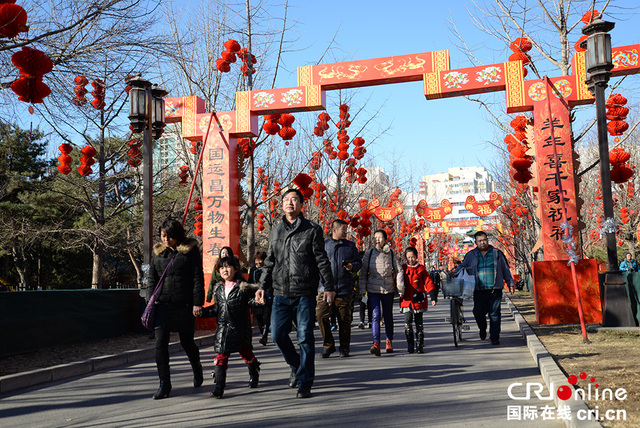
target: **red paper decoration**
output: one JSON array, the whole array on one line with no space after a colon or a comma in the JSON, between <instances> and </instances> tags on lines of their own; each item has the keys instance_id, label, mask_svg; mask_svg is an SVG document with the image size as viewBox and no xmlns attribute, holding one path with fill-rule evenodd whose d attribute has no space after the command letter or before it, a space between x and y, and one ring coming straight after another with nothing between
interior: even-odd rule
<instances>
[{"instance_id":1,"label":"red paper decoration","mask_svg":"<svg viewBox=\"0 0 640 428\"><path fill-rule=\"evenodd\" d=\"M74 149L69 143L65 143L61 145L60 144L59 149L62 154L58 158L60 164L57 168L62 175L67 175L72 171L71 164L73 160L69 154Z\"/></svg>"},{"instance_id":2,"label":"red paper decoration","mask_svg":"<svg viewBox=\"0 0 640 428\"><path fill-rule=\"evenodd\" d=\"M253 140L248 138L242 138L238 140L238 144L239 148L241 151L241 155L246 159L250 158L253 153L255 146Z\"/></svg>"},{"instance_id":3,"label":"red paper decoration","mask_svg":"<svg viewBox=\"0 0 640 428\"><path fill-rule=\"evenodd\" d=\"M20 101L31 103L42 103L44 98L48 96L51 92L50 88L42 81L43 75L51 71L53 67L53 63L42 51L23 46L22 50L17 52L12 55L12 62L20 70L20 77L10 85L11 89L18 95Z\"/></svg>"},{"instance_id":4,"label":"red paper decoration","mask_svg":"<svg viewBox=\"0 0 640 428\"><path fill-rule=\"evenodd\" d=\"M189 185L190 184L186 182L189 178L189 167L183 164L180 168L180 172L178 173L178 177L180 177L180 183L177 183L181 186L184 187Z\"/></svg>"},{"instance_id":5,"label":"red paper decoration","mask_svg":"<svg viewBox=\"0 0 640 428\"><path fill-rule=\"evenodd\" d=\"M83 75L79 75L74 78L75 85L74 90L75 96L72 101L76 106L81 106L86 104L87 100L85 96L88 92L85 86L89 83L87 78Z\"/></svg>"},{"instance_id":6,"label":"red paper decoration","mask_svg":"<svg viewBox=\"0 0 640 428\"><path fill-rule=\"evenodd\" d=\"M78 168L79 175L86 176L92 174L92 170L91 167L95 162L94 158L97 154L96 150L91 146L86 146L81 149L81 153L84 155L80 159L81 164Z\"/></svg>"},{"instance_id":7,"label":"red paper decoration","mask_svg":"<svg viewBox=\"0 0 640 428\"><path fill-rule=\"evenodd\" d=\"M104 90L106 86L104 82L100 79L95 79L91 84L94 89L91 93L94 99L90 104L97 110L103 110L105 106L104 98L105 96Z\"/></svg>"},{"instance_id":8,"label":"red paper decoration","mask_svg":"<svg viewBox=\"0 0 640 428\"><path fill-rule=\"evenodd\" d=\"M130 148L128 152L129 158L127 162L129 166L134 168L140 166L142 159L142 153L139 149L142 143L142 142L136 139L129 140L127 144Z\"/></svg>"},{"instance_id":9,"label":"red paper decoration","mask_svg":"<svg viewBox=\"0 0 640 428\"><path fill-rule=\"evenodd\" d=\"M196 212L194 225L195 231L194 229L194 234L199 237L203 235L203 223L202 221L203 217L202 210L203 212L203 207L200 201L200 198L196 198L194 201L194 209Z\"/></svg>"},{"instance_id":10,"label":"red paper decoration","mask_svg":"<svg viewBox=\"0 0 640 428\"><path fill-rule=\"evenodd\" d=\"M608 99L605 106L607 110L607 118L609 121L607 125L607 129L610 135L615 136L622 135L629 127L628 123L624 121L629 112L629 109L623 106L627 103L627 99L620 94L612 94Z\"/></svg>"},{"instance_id":11,"label":"red paper decoration","mask_svg":"<svg viewBox=\"0 0 640 428\"><path fill-rule=\"evenodd\" d=\"M510 55L508 59L510 62L520 60L523 62L523 77L527 77L528 71L525 66L530 62L530 56L525 53L532 49L532 43L526 38L518 38L510 44L510 48L514 53Z\"/></svg>"},{"instance_id":12,"label":"red paper decoration","mask_svg":"<svg viewBox=\"0 0 640 428\"><path fill-rule=\"evenodd\" d=\"M29 27L26 25L27 21L27 13L21 6L14 4L15 0L13 1L5 1L0 4L0 37L7 38L15 38L19 33L28 31Z\"/></svg>"},{"instance_id":13,"label":"red paper decoration","mask_svg":"<svg viewBox=\"0 0 640 428\"><path fill-rule=\"evenodd\" d=\"M238 57L243 61L243 66L242 64L241 70L245 76L248 76L249 72L254 75L256 71L252 64L257 64L257 59L253 54L249 54L246 48L240 49L237 53Z\"/></svg>"},{"instance_id":14,"label":"red paper decoration","mask_svg":"<svg viewBox=\"0 0 640 428\"><path fill-rule=\"evenodd\" d=\"M258 231L262 232L265 228L264 224L265 222L265 217L264 213L261 212L257 214L257 227Z\"/></svg>"},{"instance_id":15,"label":"red paper decoration","mask_svg":"<svg viewBox=\"0 0 640 428\"><path fill-rule=\"evenodd\" d=\"M586 12L581 19L582 22L586 24L590 24L593 20L602 16L598 11L594 9L592 12L591 10Z\"/></svg>"},{"instance_id":16,"label":"red paper decoration","mask_svg":"<svg viewBox=\"0 0 640 428\"><path fill-rule=\"evenodd\" d=\"M578 52L583 52L587 49L580 46L582 42L586 40L589 37L586 35L584 35L580 37L576 43L575 42L574 49Z\"/></svg>"},{"instance_id":17,"label":"red paper decoration","mask_svg":"<svg viewBox=\"0 0 640 428\"><path fill-rule=\"evenodd\" d=\"M287 113L283 113L278 120L278 123L283 126L278 133L282 139L286 141L290 140L296 135L296 130L291 127L296 118L291 114Z\"/></svg>"},{"instance_id":18,"label":"red paper decoration","mask_svg":"<svg viewBox=\"0 0 640 428\"><path fill-rule=\"evenodd\" d=\"M314 128L314 135L320 137L324 136L324 132L329 128L329 124L328 123L330 119L330 116L325 112L318 114L318 121L315 127Z\"/></svg>"},{"instance_id":19,"label":"red paper decoration","mask_svg":"<svg viewBox=\"0 0 640 428\"><path fill-rule=\"evenodd\" d=\"M221 72L230 72L230 63L234 63L236 60L236 55L241 49L240 44L236 41L232 39L228 39L224 44L226 50L221 53L221 58L216 59L216 68Z\"/></svg>"},{"instance_id":20,"label":"red paper decoration","mask_svg":"<svg viewBox=\"0 0 640 428\"><path fill-rule=\"evenodd\" d=\"M309 188L309 186L313 180L308 174L300 173L294 178L293 182L298 188L302 193L306 201L310 197L315 193L313 189Z\"/></svg>"},{"instance_id":21,"label":"red paper decoration","mask_svg":"<svg viewBox=\"0 0 640 428\"><path fill-rule=\"evenodd\" d=\"M280 125L277 123L280 118L280 114L272 114L270 115L265 115L264 117L265 121L263 125L263 129L267 134L272 135L277 135L280 130Z\"/></svg>"}]
</instances>

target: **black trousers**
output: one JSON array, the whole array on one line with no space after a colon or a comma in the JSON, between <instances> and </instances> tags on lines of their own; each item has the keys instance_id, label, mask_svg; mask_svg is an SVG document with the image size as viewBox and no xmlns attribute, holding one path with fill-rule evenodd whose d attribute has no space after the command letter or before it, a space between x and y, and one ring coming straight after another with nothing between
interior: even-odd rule
<instances>
[{"instance_id":1,"label":"black trousers","mask_svg":"<svg viewBox=\"0 0 640 428\"><path fill-rule=\"evenodd\" d=\"M171 306L164 304L158 304L155 320L155 356L158 373L160 380L170 381L169 360L169 353L168 346L171 332L178 332L181 345L187 355L192 366L200 363L200 359L199 350L194 340L195 328L195 318L193 315L191 306L177 307Z\"/></svg>"}]
</instances>

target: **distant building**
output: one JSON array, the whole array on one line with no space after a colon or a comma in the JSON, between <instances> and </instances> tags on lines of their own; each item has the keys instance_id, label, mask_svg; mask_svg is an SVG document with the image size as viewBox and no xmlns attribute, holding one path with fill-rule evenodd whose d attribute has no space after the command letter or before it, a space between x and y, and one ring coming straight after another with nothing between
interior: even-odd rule
<instances>
[{"instance_id":1,"label":"distant building","mask_svg":"<svg viewBox=\"0 0 640 428\"><path fill-rule=\"evenodd\" d=\"M448 199L453 207L453 212L446 217L445 221L454 221L477 220L481 218L487 223L497 223L497 216L495 212L485 217L479 217L470 211L466 210L464 205L467 197L472 194L479 203L489 200L490 193L494 191L494 182L489 172L483 167L452 167L446 172L423 176L423 180L420 184L420 195L431 208L438 208L443 199ZM463 234L473 227L451 228L451 232Z\"/></svg>"}]
</instances>

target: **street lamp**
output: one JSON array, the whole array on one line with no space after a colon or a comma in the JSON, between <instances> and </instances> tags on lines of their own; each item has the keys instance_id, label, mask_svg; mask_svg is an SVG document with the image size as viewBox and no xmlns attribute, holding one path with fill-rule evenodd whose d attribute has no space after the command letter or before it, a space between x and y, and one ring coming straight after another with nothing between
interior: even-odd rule
<instances>
[{"instance_id":1,"label":"street lamp","mask_svg":"<svg viewBox=\"0 0 640 428\"><path fill-rule=\"evenodd\" d=\"M163 97L169 93L162 88L142 78L140 74L126 81L131 88L129 92L129 117L133 133L143 133L143 159L142 163L143 175L143 262L142 269L146 276L149 267L153 242L153 209L152 196L153 192L152 157L152 141L160 137L165 126L164 117L164 102Z\"/></svg>"},{"instance_id":2,"label":"street lamp","mask_svg":"<svg viewBox=\"0 0 640 428\"><path fill-rule=\"evenodd\" d=\"M586 82L591 92L595 97L602 192L604 214L603 231L606 237L607 256L608 260L604 283L604 291L603 326L611 327L624 326L636 326L631 313L631 308L625 279L619 271L617 255L615 233L616 229L614 217L609 159L608 135L606 123L605 100L605 89L610 78L613 66L612 61L610 30L614 28L615 24L597 18L582 29L583 34L588 36L582 46L586 45L585 59L586 75Z\"/></svg>"}]
</instances>

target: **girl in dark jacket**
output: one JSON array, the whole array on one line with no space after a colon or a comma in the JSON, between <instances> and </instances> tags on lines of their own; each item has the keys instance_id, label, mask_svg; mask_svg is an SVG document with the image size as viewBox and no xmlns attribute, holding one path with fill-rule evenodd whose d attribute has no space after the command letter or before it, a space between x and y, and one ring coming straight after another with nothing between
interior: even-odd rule
<instances>
[{"instance_id":1,"label":"girl in dark jacket","mask_svg":"<svg viewBox=\"0 0 640 428\"><path fill-rule=\"evenodd\" d=\"M250 306L258 306L254 299L256 286L251 286L242 278L238 261L235 257L225 257L220 260L217 265L222 281L215 286L214 295L214 305L205 308L203 316L217 318L217 326L214 349L217 355L214 361L214 376L216 385L214 390L211 394L212 397L222 398L226 382L226 375L229 355L237 351L248 365L250 377L249 388L257 388L259 379L260 363L256 358L252 350L252 336L250 312Z\"/></svg>"},{"instance_id":2,"label":"girl in dark jacket","mask_svg":"<svg viewBox=\"0 0 640 428\"><path fill-rule=\"evenodd\" d=\"M202 366L200 362L199 350L194 341L195 325L195 316L201 315L204 301L204 281L201 257L197 241L186 237L181 224L174 220L166 220L160 228L161 243L155 245L150 266L147 291L150 298L161 276L166 270L166 274L160 290L156 297L155 336L155 356L160 383L160 387L153 397L155 399L162 399L169 396L171 388L168 345L171 332L178 332L181 345L189 358L194 374L193 387L200 387L203 382Z\"/></svg>"}]
</instances>

